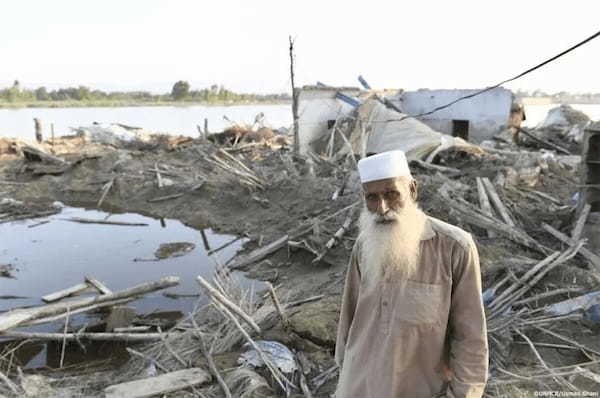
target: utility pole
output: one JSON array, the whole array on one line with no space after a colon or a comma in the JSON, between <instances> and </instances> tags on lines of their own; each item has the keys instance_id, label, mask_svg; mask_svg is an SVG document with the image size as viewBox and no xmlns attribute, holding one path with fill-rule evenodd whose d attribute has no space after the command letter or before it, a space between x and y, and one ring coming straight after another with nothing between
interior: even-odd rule
<instances>
[{"instance_id":1,"label":"utility pole","mask_svg":"<svg viewBox=\"0 0 600 398\"><path fill-rule=\"evenodd\" d=\"M294 76L294 54L293 50L294 42L290 34L289 39L290 68L291 77L292 95L292 108L293 120L294 142L294 153L298 154L299 152L298 110L298 93L295 87Z\"/></svg>"}]
</instances>

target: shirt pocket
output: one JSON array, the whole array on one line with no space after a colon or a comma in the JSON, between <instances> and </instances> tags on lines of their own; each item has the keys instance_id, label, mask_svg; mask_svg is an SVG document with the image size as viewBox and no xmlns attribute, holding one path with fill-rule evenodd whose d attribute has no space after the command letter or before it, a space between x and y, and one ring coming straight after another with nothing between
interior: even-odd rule
<instances>
[{"instance_id":1,"label":"shirt pocket","mask_svg":"<svg viewBox=\"0 0 600 398\"><path fill-rule=\"evenodd\" d=\"M410 281L400 281L393 283L397 286L393 287L395 291L393 303L391 310L394 321L415 325L428 325L439 324L441 321L441 314L443 307L443 286L439 284L432 284Z\"/></svg>"}]
</instances>

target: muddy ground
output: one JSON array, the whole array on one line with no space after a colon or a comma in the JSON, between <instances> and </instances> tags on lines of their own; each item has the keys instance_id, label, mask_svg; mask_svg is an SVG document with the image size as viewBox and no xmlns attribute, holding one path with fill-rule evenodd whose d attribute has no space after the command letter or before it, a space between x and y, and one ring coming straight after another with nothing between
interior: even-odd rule
<instances>
[{"instance_id":1,"label":"muddy ground","mask_svg":"<svg viewBox=\"0 0 600 398\"><path fill-rule=\"evenodd\" d=\"M96 207L108 182L114 181L101 206L102 210L112 212L134 212L157 218L175 218L196 229L209 227L219 232L248 236L250 240L243 249L247 252L305 228L308 232L293 239L305 248L287 247L243 269L251 278L272 281L284 303L322 294L321 300L289 309L290 327L285 329L277 320L268 322L262 337L279 341L305 354L313 366L306 375L312 379L332 366L340 298L347 260L357 232L355 226L317 264L312 261L317 256L306 247L320 251L353 209L340 211L360 201L358 180L350 157L339 163L319 157L294 156L287 148L254 145L227 151L252 171L250 181L245 170L220 152L223 148L204 140L190 140L171 146L166 138L151 145L104 146L69 137L58 139L55 145L45 144L42 149L70 162L68 166L28 160L18 153L0 155L0 197L22 202L22 210L12 210L15 216L51 211L53 202L59 201L72 206ZM420 184L420 205L427 213L460 226L473 234L479 246L485 290L505 274L507 259L524 258L539 260L545 257L504 237L489 238L485 230L465 222L438 192L446 184L472 203L478 203L474 177L488 177L503 188L500 193L522 229L549 249L560 250L564 246L538 227L543 221L562 231L570 230L575 218L573 196L577 191L578 169L576 160L549 156L544 157L538 152L524 152L518 156L492 152L480 154L447 151L436 157L435 164L460 169L459 173L446 173L413 165L413 172ZM577 285L585 292L598 290L600 283L584 259L579 256L549 273L531 293L537 293L560 287ZM556 327L574 340L600 351L597 325L580 321L563 322ZM526 345L514 344L503 354L511 370L537 367L536 358ZM565 366L590 358L584 354L549 348L539 349L551 366ZM217 363L225 369L234 367L241 347L237 344L227 352L217 355ZM334 390L336 380L334 376L317 390L315 397L328 397ZM99 378L83 395L99 394L109 381ZM511 396L510 388L489 388L490 396ZM584 377L572 381L588 391L595 386ZM227 170L216 165L213 156L220 158L235 169ZM210 325L215 315L207 313L197 318ZM566 293L549 300L554 302L578 295ZM163 187L159 189L155 168L159 168ZM549 200L531 191L546 193L556 200ZM333 201L332 194L343 187L341 194ZM521 170L533 168L533 177ZM184 194L171 199L155 200L178 194ZM216 388L207 396L219 396ZM140 378L129 371L128 377ZM543 307L545 301L534 304ZM531 382L523 388L533 388Z\"/></svg>"}]
</instances>

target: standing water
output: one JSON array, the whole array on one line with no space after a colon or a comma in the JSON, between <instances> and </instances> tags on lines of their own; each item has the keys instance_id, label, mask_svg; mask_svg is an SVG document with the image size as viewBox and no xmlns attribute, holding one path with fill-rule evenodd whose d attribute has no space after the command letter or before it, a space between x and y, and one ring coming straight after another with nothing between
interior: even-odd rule
<instances>
[{"instance_id":1,"label":"standing water","mask_svg":"<svg viewBox=\"0 0 600 398\"><path fill-rule=\"evenodd\" d=\"M177 220L158 220L135 214L110 214L99 211L67 207L60 213L49 218L49 223L40 224L40 219L0 224L0 264L9 264L13 278L0 277L0 312L19 307L43 305L42 296L82 283L85 276L99 280L114 292L139 284L157 280L166 276L179 276L180 285L168 289L148 294L126 305L134 308L137 314L169 313L171 317L178 318L207 302L196 281L198 275L210 280L218 263L225 263L239 250L244 241L233 236L224 235L205 230L207 250L201 232L185 226ZM147 226L125 226L76 223L64 220L77 217L88 219L147 224ZM48 349L43 349L30 360L29 366L38 366L51 363L51 343ZM65 320L50 324L44 324L27 329L28 331L61 332ZM79 326L99 320L98 316L80 314L72 317L70 324ZM169 248L184 249L174 253L170 250L156 250L164 243L180 243ZM257 283L236 275L243 286L249 289ZM234 242L209 256L209 251L222 247L230 242ZM177 257L171 254L184 254Z\"/></svg>"}]
</instances>

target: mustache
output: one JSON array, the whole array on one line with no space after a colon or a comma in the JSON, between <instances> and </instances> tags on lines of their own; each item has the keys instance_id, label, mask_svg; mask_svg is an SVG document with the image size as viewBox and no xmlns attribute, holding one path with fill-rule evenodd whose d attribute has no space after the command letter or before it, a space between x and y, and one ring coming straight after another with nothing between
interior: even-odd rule
<instances>
[{"instance_id":1,"label":"mustache","mask_svg":"<svg viewBox=\"0 0 600 398\"><path fill-rule=\"evenodd\" d=\"M389 210L386 212L387 213L374 215L374 219L375 223L379 224L383 224L392 222L397 221L399 217L399 213L393 210Z\"/></svg>"}]
</instances>

